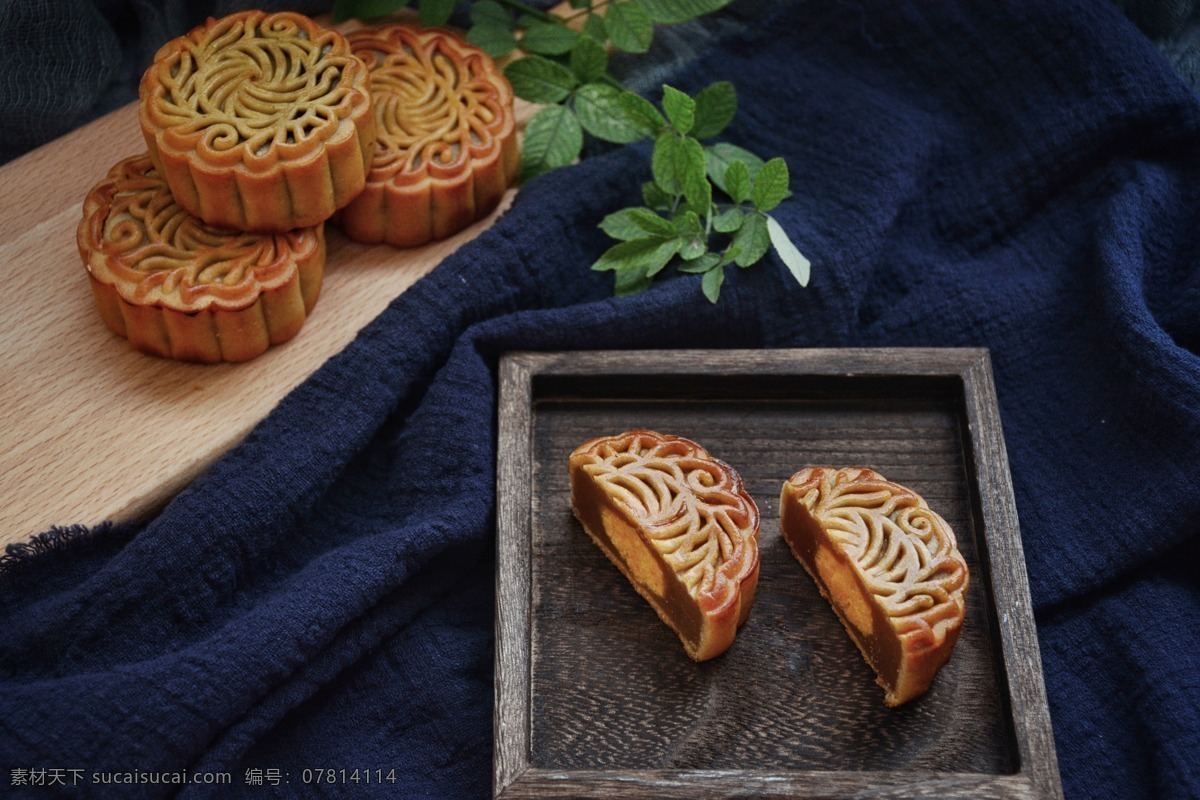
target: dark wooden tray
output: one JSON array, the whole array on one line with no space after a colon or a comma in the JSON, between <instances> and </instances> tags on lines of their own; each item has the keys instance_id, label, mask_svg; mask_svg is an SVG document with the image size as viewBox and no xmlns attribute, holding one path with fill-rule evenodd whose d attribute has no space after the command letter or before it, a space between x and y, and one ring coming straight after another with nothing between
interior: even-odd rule
<instances>
[{"instance_id":1,"label":"dark wooden tray","mask_svg":"<svg viewBox=\"0 0 1200 800\"><path fill-rule=\"evenodd\" d=\"M666 351L508 354L501 363L499 420L497 636L494 793L503 797L816 797L1057 798L1061 789L1007 461L987 351L973 349ZM738 470L761 509L760 580L754 609L729 652L703 665L689 661L677 639L588 538L570 512L567 456L585 439L642 427L691 437ZM778 533L778 499L783 480L805 465L867 465L921 493L952 525L971 573L966 622L954 655L927 695L899 709L887 709L869 668Z\"/></svg>"}]
</instances>

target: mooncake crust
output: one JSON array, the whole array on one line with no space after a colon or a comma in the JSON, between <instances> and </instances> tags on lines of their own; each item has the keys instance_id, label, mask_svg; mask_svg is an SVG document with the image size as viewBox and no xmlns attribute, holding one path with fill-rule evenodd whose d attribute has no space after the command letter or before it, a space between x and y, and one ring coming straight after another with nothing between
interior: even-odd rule
<instances>
[{"instance_id":1,"label":"mooncake crust","mask_svg":"<svg viewBox=\"0 0 1200 800\"><path fill-rule=\"evenodd\" d=\"M424 29L398 23L356 30L346 35L353 53L366 63L373 97L377 139L364 190L334 219L349 237L361 242L409 247L448 237L490 213L518 178L519 158L511 86L486 53L446 29Z\"/></svg>"},{"instance_id":2,"label":"mooncake crust","mask_svg":"<svg viewBox=\"0 0 1200 800\"><path fill-rule=\"evenodd\" d=\"M212 225L239 230L277 232L315 225L328 219L362 190L376 135L366 67L352 54L344 36L296 13L249 10L214 19L163 45L140 81L140 124L150 155L181 207Z\"/></svg>"},{"instance_id":3,"label":"mooncake crust","mask_svg":"<svg viewBox=\"0 0 1200 800\"><path fill-rule=\"evenodd\" d=\"M898 706L925 693L942 666L949 660L963 623L969 574L952 529L918 494L868 468L807 467L784 483L780 504L782 534L793 553L814 580L871 666L875 669L888 706Z\"/></svg>"},{"instance_id":4,"label":"mooncake crust","mask_svg":"<svg viewBox=\"0 0 1200 800\"><path fill-rule=\"evenodd\" d=\"M273 235L220 230L187 213L174 199L147 154L121 160L86 196L76 241L104 324L143 353L197 362L245 361L296 335L319 298L325 261L323 224Z\"/></svg>"},{"instance_id":5,"label":"mooncake crust","mask_svg":"<svg viewBox=\"0 0 1200 800\"><path fill-rule=\"evenodd\" d=\"M751 610L759 572L758 536L760 517L756 504L745 490L738 472L689 439L641 429L585 441L569 458L573 511L590 537L680 638L688 655L697 662L710 659L726 651Z\"/></svg>"}]
</instances>

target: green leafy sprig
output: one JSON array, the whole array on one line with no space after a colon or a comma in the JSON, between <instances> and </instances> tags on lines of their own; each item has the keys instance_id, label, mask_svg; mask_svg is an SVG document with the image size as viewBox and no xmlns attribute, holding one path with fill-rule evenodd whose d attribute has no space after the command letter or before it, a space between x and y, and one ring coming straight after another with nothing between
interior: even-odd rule
<instances>
[{"instance_id":1,"label":"green leafy sprig","mask_svg":"<svg viewBox=\"0 0 1200 800\"><path fill-rule=\"evenodd\" d=\"M791 241L781 225L768 213L789 195L789 170L783 158L764 160L742 148L723 142L706 145L700 142L720 134L736 114L736 91L730 82L712 84L694 97L664 85L662 107L665 114L638 96L639 103L622 96L611 110L615 124L641 125L640 129L654 140L651 168L652 180L642 185L643 205L625 208L607 216L599 227L618 243L601 256L591 269L615 272L616 295L632 294L648 287L655 276L673 263L679 272L701 274L701 290L712 303L718 300L728 264L746 268L760 261L772 246L801 287L809 282L810 264Z\"/></svg>"},{"instance_id":2,"label":"green leafy sprig","mask_svg":"<svg viewBox=\"0 0 1200 800\"><path fill-rule=\"evenodd\" d=\"M571 14L551 14L517 0L478 0L470 4L467 39L497 59L521 49L526 55L510 61L503 70L518 97L543 106L525 125L520 174L524 181L577 160L587 137L624 145L649 137L654 141L650 181L643 185L643 206L628 207L606 217L600 227L619 243L605 252L592 268L614 272L617 296L635 293L648 287L655 276L672 264L681 272L701 274L701 288L709 301L717 302L728 264L747 267L760 261L772 246L798 282L807 286L810 265L769 212L789 195L789 169L781 158L766 160L730 143L702 144L722 133L737 113L737 95L731 82L715 83L693 97L665 85L661 110L648 100L623 88L609 70L610 49L640 54L650 49L656 24L678 24L723 8L733 0L570 0ZM413 0L336 0L334 21L355 17L366 19L392 13L410 5ZM458 4L455 0L416 0L422 25L445 25Z\"/></svg>"},{"instance_id":3,"label":"green leafy sprig","mask_svg":"<svg viewBox=\"0 0 1200 800\"><path fill-rule=\"evenodd\" d=\"M656 24L675 24L693 19L728 5L733 0L570 0L571 14L552 14L517 0L478 0L469 4L470 27L465 38L495 58L503 58L519 48L526 56L510 61L504 71L518 97L544 106L526 124L522 154L522 180L574 162L581 154L586 134L621 145L642 137L642 130L608 123L609 108L620 93L628 94L609 71L609 48L639 54L650 49ZM414 0L337 0L332 11L335 22L354 17L366 19L393 13L411 5ZM416 0L422 25L435 26L445 24L458 4L455 0Z\"/></svg>"}]
</instances>

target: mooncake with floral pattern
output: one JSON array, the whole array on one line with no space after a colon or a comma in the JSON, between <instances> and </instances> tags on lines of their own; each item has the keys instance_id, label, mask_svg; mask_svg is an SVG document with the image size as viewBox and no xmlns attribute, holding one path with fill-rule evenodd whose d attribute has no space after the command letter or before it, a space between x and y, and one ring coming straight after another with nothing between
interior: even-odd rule
<instances>
[{"instance_id":1,"label":"mooncake with floral pattern","mask_svg":"<svg viewBox=\"0 0 1200 800\"><path fill-rule=\"evenodd\" d=\"M151 157L181 207L212 225L239 230L278 232L317 225L349 202L363 189L376 135L366 69L340 33L320 26L301 14L251 10L212 20L163 45L140 82L140 124Z\"/></svg>"},{"instance_id":2,"label":"mooncake with floral pattern","mask_svg":"<svg viewBox=\"0 0 1200 800\"><path fill-rule=\"evenodd\" d=\"M679 637L688 656L699 662L724 653L748 616L753 603L759 572L758 538L760 513L735 470L689 439L643 430L583 442L569 457L572 509L586 532Z\"/></svg>"},{"instance_id":3,"label":"mooncake with floral pattern","mask_svg":"<svg viewBox=\"0 0 1200 800\"><path fill-rule=\"evenodd\" d=\"M377 139L365 189L335 219L348 236L358 241L408 247L448 237L491 212L518 177L519 161L511 86L487 54L448 31L393 24L353 31L347 35L353 52L367 65L374 104Z\"/></svg>"},{"instance_id":4,"label":"mooncake with floral pattern","mask_svg":"<svg viewBox=\"0 0 1200 800\"><path fill-rule=\"evenodd\" d=\"M296 335L319 297L325 261L323 224L274 234L221 230L191 215L177 203L147 154L120 161L87 196L76 240L88 274L97 308L107 326L142 352L194 362L245 361Z\"/></svg>"},{"instance_id":5,"label":"mooncake with floral pattern","mask_svg":"<svg viewBox=\"0 0 1200 800\"><path fill-rule=\"evenodd\" d=\"M885 690L885 705L898 706L925 693L954 650L964 619L964 598L969 582L968 570L950 525L929 507L923 497L867 468L811 467L794 474L783 486L780 504L782 534L793 553L808 572L877 676L877 681Z\"/></svg>"}]
</instances>

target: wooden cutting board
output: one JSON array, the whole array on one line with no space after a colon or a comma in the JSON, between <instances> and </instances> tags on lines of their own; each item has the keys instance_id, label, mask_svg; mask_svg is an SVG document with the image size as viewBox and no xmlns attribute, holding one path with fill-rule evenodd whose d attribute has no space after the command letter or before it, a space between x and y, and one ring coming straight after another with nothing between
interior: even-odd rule
<instances>
[{"instance_id":1,"label":"wooden cutting board","mask_svg":"<svg viewBox=\"0 0 1200 800\"><path fill-rule=\"evenodd\" d=\"M155 511L227 449L236 444L294 387L346 344L396 297L455 250L490 226L511 202L511 191L497 212L451 239L409 250L355 244L328 226L328 263L320 300L298 336L247 364L193 365L143 355L106 329L98 315L74 239L85 195L119 159L144 151L135 102L1 168L0 263L4 278L0 301L0 403L6 423L0 427L0 547L58 525L132 519ZM517 121L522 126L536 108L517 100Z\"/></svg>"}]
</instances>

